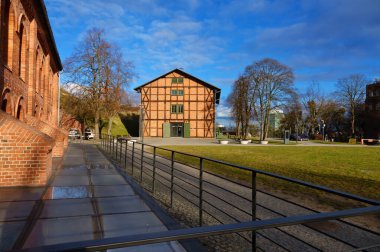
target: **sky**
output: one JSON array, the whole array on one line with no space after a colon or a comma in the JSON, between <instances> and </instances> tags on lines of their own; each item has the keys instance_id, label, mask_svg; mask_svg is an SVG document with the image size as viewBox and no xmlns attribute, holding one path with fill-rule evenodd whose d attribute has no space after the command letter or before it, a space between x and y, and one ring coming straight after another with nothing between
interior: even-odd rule
<instances>
[{"instance_id":1,"label":"sky","mask_svg":"<svg viewBox=\"0 0 380 252\"><path fill-rule=\"evenodd\" d=\"M45 0L46 5L53 32L62 62L70 56L87 31L93 27L104 28L107 39L121 47L125 60L133 62L137 76L129 85L129 90L176 68L180 68L193 75L222 89L221 103L217 108L217 116L228 116L228 108L226 100L233 83L249 64L267 57L275 59L293 69L295 76L295 88L302 94L312 82L318 82L322 91L330 94L334 89L338 79L357 73L364 74L371 81L380 77L380 0L198 0L178 0L174 1L160 0L74 0Z\"/></svg>"}]
</instances>

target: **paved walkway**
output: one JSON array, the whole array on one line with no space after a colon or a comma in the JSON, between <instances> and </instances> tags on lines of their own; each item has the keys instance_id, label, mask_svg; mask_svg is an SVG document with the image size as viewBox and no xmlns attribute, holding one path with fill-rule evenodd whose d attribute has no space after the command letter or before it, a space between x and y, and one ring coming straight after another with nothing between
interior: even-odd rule
<instances>
[{"instance_id":1,"label":"paved walkway","mask_svg":"<svg viewBox=\"0 0 380 252\"><path fill-rule=\"evenodd\" d=\"M93 239L97 239L168 230L157 216L134 191L132 188L94 145L74 143L70 145L63 161L62 168L58 171L51 185L45 188L0 188L0 251L16 248L24 248ZM186 251L177 241L165 243L120 249L117 251Z\"/></svg>"}]
</instances>

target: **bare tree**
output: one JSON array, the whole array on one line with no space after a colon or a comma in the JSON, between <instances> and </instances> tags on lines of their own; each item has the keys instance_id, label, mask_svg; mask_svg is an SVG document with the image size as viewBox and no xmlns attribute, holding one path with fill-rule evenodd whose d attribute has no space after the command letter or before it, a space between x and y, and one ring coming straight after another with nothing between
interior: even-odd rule
<instances>
[{"instance_id":1,"label":"bare tree","mask_svg":"<svg viewBox=\"0 0 380 252\"><path fill-rule=\"evenodd\" d=\"M294 77L292 69L280 63L276 60L268 58L264 59L253 63L253 64L246 67L244 75L250 80L251 86L252 99L255 101L255 113L260 125L260 140L265 140L267 137L269 129L269 115L271 111L282 106L287 97L293 93L293 85Z\"/></svg>"},{"instance_id":2,"label":"bare tree","mask_svg":"<svg viewBox=\"0 0 380 252\"><path fill-rule=\"evenodd\" d=\"M306 125L308 129L308 133L312 135L316 133L315 131L318 126L321 119L321 112L323 109L325 102L326 99L324 94L320 89L319 83L315 81L313 81L309 86L305 94L303 94L302 102L307 113L305 120Z\"/></svg>"},{"instance_id":3,"label":"bare tree","mask_svg":"<svg viewBox=\"0 0 380 252\"><path fill-rule=\"evenodd\" d=\"M338 80L336 87L337 89L336 93L339 101L347 110L349 112L351 124L351 133L353 137L355 134L355 130L356 112L360 104L363 103L365 96L365 91L366 85L368 81L364 75L360 74L355 74L348 76Z\"/></svg>"},{"instance_id":4,"label":"bare tree","mask_svg":"<svg viewBox=\"0 0 380 252\"><path fill-rule=\"evenodd\" d=\"M130 65L125 63L119 49L108 42L104 37L104 31L95 28L88 31L84 39L79 43L71 57L65 61L65 65L68 81L72 83L76 83L78 87L76 93L80 94L81 98L89 101L88 106L93 111L94 119L94 123L96 138L99 138L100 133L99 126L102 113L117 109L110 101L120 101L119 97L114 93L120 92L123 85L127 84L132 72ZM110 98L115 97L115 99Z\"/></svg>"},{"instance_id":5,"label":"bare tree","mask_svg":"<svg viewBox=\"0 0 380 252\"><path fill-rule=\"evenodd\" d=\"M302 105L299 99L299 95L297 93L293 93L289 98L288 101L284 107L284 111L285 113L284 117L281 121L281 128L285 130L286 129L291 129L292 132L299 133L303 133L303 129L304 125L303 126L302 111Z\"/></svg>"},{"instance_id":6,"label":"bare tree","mask_svg":"<svg viewBox=\"0 0 380 252\"><path fill-rule=\"evenodd\" d=\"M110 51L110 56L107 61L105 76L105 84L104 101L105 105L103 109L104 114L108 120L107 134L110 135L112 126L113 117L117 115L120 111L122 98L126 96L126 92L123 88L124 86L125 88L132 78L133 74L131 70L133 67L130 62L124 62L122 54L118 47L113 46Z\"/></svg>"}]
</instances>

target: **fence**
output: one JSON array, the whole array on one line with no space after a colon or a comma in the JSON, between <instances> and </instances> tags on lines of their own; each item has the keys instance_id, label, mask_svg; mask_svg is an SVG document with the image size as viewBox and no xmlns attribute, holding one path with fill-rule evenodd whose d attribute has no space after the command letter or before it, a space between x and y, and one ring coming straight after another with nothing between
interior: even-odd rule
<instances>
[{"instance_id":1,"label":"fence","mask_svg":"<svg viewBox=\"0 0 380 252\"><path fill-rule=\"evenodd\" d=\"M380 203L377 201L271 173L177 151L109 136L102 136L101 147L113 157L123 168L132 177L178 219L192 227L212 226L218 224L227 224L254 221L264 221L279 218L294 218L298 216L313 214L317 218L323 214L312 206L306 206L294 200L286 194L268 190L269 186L265 183L281 185L285 183L291 183L296 189L312 193L318 191L318 196L339 202L349 208L358 207L363 210L363 216L368 206L374 206L378 210ZM236 249L279 250L291 251L296 250L311 250L315 251L328 250L352 250L380 243L380 237L378 233L366 227L351 220L341 220L332 222L318 223L305 223L301 222L291 227L285 227L275 226L270 229L248 232L230 232L235 234L216 238L205 238L205 242L220 250ZM243 175L250 178L244 184L238 180L230 179L215 172L215 168L222 170L233 169L244 173Z\"/></svg>"},{"instance_id":2,"label":"fence","mask_svg":"<svg viewBox=\"0 0 380 252\"><path fill-rule=\"evenodd\" d=\"M116 161L124 172L133 178L174 216L189 227L177 230L87 241L82 241L28 249L24 251L96 251L133 246L195 238L199 238L210 247L218 251L354 251L380 251L379 224L380 202L373 200L271 173L207 158L119 138L103 135L101 141L100 147ZM349 208L345 210L321 212L318 208L322 203L316 204L304 199L300 201L295 197L277 190L269 190L274 186L281 186L281 183L289 183L299 190L306 191L300 195L318 192L317 196L339 203L339 208ZM231 171L242 171L247 180L229 178L215 172L222 171L227 168Z\"/></svg>"}]
</instances>

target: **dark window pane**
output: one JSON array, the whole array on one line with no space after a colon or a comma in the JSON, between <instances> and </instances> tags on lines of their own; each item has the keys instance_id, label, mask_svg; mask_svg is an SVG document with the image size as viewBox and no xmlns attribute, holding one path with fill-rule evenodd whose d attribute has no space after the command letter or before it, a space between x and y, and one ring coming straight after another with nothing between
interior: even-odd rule
<instances>
[{"instance_id":1,"label":"dark window pane","mask_svg":"<svg viewBox=\"0 0 380 252\"><path fill-rule=\"evenodd\" d=\"M183 113L183 105L178 105L177 113L178 112L179 113Z\"/></svg>"},{"instance_id":2,"label":"dark window pane","mask_svg":"<svg viewBox=\"0 0 380 252\"><path fill-rule=\"evenodd\" d=\"M177 82L177 78L172 78L172 83L176 84Z\"/></svg>"},{"instance_id":3,"label":"dark window pane","mask_svg":"<svg viewBox=\"0 0 380 252\"><path fill-rule=\"evenodd\" d=\"M176 105L172 105L171 108L171 112L173 113L177 113L177 106Z\"/></svg>"},{"instance_id":4,"label":"dark window pane","mask_svg":"<svg viewBox=\"0 0 380 252\"><path fill-rule=\"evenodd\" d=\"M179 83L181 83L182 85L184 80L181 76L181 78L177 78L177 83L181 84Z\"/></svg>"}]
</instances>

